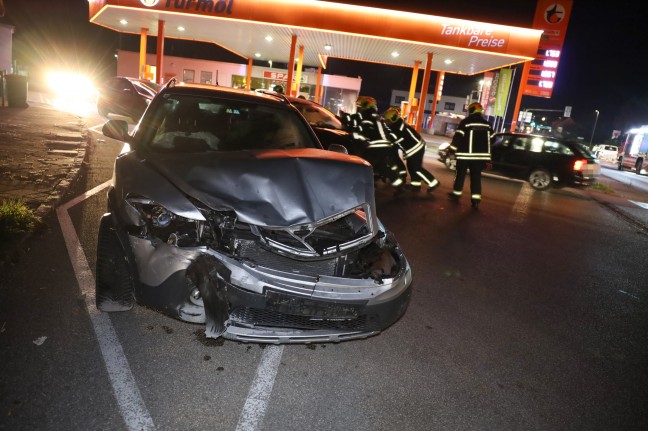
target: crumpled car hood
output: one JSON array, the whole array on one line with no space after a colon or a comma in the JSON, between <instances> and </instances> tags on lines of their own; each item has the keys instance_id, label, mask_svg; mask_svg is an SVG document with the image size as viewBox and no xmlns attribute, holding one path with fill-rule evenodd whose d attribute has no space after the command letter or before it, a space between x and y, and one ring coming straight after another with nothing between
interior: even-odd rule
<instances>
[{"instance_id":1,"label":"crumpled car hood","mask_svg":"<svg viewBox=\"0 0 648 431\"><path fill-rule=\"evenodd\" d=\"M202 153L162 155L147 158L147 163L151 165L184 193L197 199L213 209L220 210L227 209L235 211L240 221L262 226L285 226L314 222L365 203L375 208L372 167L361 158L317 149L300 149L296 150L282 150Z\"/></svg>"}]
</instances>

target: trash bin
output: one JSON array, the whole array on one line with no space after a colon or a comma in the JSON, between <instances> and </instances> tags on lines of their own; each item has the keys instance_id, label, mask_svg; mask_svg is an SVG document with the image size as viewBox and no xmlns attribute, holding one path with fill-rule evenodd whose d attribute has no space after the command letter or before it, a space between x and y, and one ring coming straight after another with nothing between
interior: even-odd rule
<instances>
[{"instance_id":1,"label":"trash bin","mask_svg":"<svg viewBox=\"0 0 648 431\"><path fill-rule=\"evenodd\" d=\"M27 100L27 95L28 81L26 76L12 74L5 76L6 86L6 96L9 107L24 108L28 107Z\"/></svg>"}]
</instances>

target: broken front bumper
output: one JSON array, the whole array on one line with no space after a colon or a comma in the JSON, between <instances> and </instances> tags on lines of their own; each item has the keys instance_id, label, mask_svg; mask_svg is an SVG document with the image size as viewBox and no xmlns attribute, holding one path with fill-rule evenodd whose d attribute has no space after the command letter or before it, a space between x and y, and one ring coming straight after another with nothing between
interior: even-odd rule
<instances>
[{"instance_id":1,"label":"broken front bumper","mask_svg":"<svg viewBox=\"0 0 648 431\"><path fill-rule=\"evenodd\" d=\"M242 260L234 259L206 247L180 248L162 243L154 245L146 239L129 236L138 269L139 285L136 294L138 302L158 309L182 320L206 324L206 335L247 342L278 343L335 342L372 336L391 325L404 314L410 299L412 276L408 261L397 246L389 250L399 269L392 277L375 280L304 274L299 272L273 269Z\"/></svg>"}]
</instances>

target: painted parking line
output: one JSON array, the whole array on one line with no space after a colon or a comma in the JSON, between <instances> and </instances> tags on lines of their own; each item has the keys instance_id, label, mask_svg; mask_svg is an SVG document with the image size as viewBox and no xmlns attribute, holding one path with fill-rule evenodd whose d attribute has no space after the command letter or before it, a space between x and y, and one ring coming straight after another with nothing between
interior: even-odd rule
<instances>
[{"instance_id":1,"label":"painted parking line","mask_svg":"<svg viewBox=\"0 0 648 431\"><path fill-rule=\"evenodd\" d=\"M103 190L110 185L110 180L100 185L57 208L57 215L67 249L79 287L85 298L85 304L99 344L102 355L117 402L121 414L128 429L134 431L147 431L155 429L152 419L145 405L123 350L108 314L100 312L95 306L94 276L90 268L70 217L68 211L72 207Z\"/></svg>"},{"instance_id":2,"label":"painted parking line","mask_svg":"<svg viewBox=\"0 0 648 431\"><path fill-rule=\"evenodd\" d=\"M255 378L248 393L246 401L240 416L236 431L256 431L260 426L266 411L267 407L283 352L283 346L267 346L264 350Z\"/></svg>"},{"instance_id":3,"label":"painted parking line","mask_svg":"<svg viewBox=\"0 0 648 431\"><path fill-rule=\"evenodd\" d=\"M628 201L644 209L648 209L648 203L633 201L634 200L630 200Z\"/></svg>"},{"instance_id":4,"label":"painted parking line","mask_svg":"<svg viewBox=\"0 0 648 431\"><path fill-rule=\"evenodd\" d=\"M84 297L87 310L96 335L113 390L115 394L120 412L129 431L143 431L156 430L153 421L144 403L128 362L108 314L100 312L96 307L94 286L95 280L69 214L69 209L102 191L110 185L110 180L74 198L57 209L57 215L67 249L79 287ZM236 431L256 431L260 426L265 414L283 352L283 346L269 346L265 348L240 416Z\"/></svg>"},{"instance_id":5,"label":"painted parking line","mask_svg":"<svg viewBox=\"0 0 648 431\"><path fill-rule=\"evenodd\" d=\"M510 220L514 222L519 224L523 222L526 218L529 212L531 199L534 191L530 185L525 182L522 186L514 204L510 217Z\"/></svg>"}]
</instances>

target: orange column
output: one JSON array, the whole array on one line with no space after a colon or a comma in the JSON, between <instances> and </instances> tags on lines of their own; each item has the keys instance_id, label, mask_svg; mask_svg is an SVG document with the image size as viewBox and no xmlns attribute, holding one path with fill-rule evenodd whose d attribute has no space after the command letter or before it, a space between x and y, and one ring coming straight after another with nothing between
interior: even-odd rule
<instances>
[{"instance_id":1,"label":"orange column","mask_svg":"<svg viewBox=\"0 0 648 431\"><path fill-rule=\"evenodd\" d=\"M298 96L300 87L302 71L303 57L304 51L304 47L302 44L299 48L299 52L298 59L296 75L295 81L296 81L295 85L295 89L289 94L293 96Z\"/></svg>"},{"instance_id":2,"label":"orange column","mask_svg":"<svg viewBox=\"0 0 648 431\"><path fill-rule=\"evenodd\" d=\"M431 108L431 115L430 119L429 128L432 128L433 122L435 115L437 104L441 97L445 73L446 72L438 72L433 101Z\"/></svg>"},{"instance_id":3,"label":"orange column","mask_svg":"<svg viewBox=\"0 0 648 431\"><path fill-rule=\"evenodd\" d=\"M147 38L148 30L147 28L141 28L140 37L140 50L139 55L140 53L139 62L139 79L145 79L146 69L147 42Z\"/></svg>"},{"instance_id":4,"label":"orange column","mask_svg":"<svg viewBox=\"0 0 648 431\"><path fill-rule=\"evenodd\" d=\"M246 90L250 90L251 88L252 71L253 65L253 59L249 57L248 62L247 72L246 79Z\"/></svg>"},{"instance_id":5,"label":"orange column","mask_svg":"<svg viewBox=\"0 0 648 431\"><path fill-rule=\"evenodd\" d=\"M517 124L517 119L518 117L525 86L527 81L530 69L531 61L527 61L524 65L521 79L518 90L516 102L513 113L511 127L511 131L515 131Z\"/></svg>"},{"instance_id":6,"label":"orange column","mask_svg":"<svg viewBox=\"0 0 648 431\"><path fill-rule=\"evenodd\" d=\"M433 55L432 53L428 53L427 56L426 68L425 69L423 81L420 93L420 98L419 102L418 111L417 121L415 127L415 131L420 132L422 128L423 117L424 115L425 102L427 98L427 90L429 85Z\"/></svg>"},{"instance_id":7,"label":"orange column","mask_svg":"<svg viewBox=\"0 0 648 431\"><path fill-rule=\"evenodd\" d=\"M165 20L159 20L158 23L157 44L156 65L156 77L155 82L159 84L163 84L162 80L163 78L163 73L162 67L164 55L164 32Z\"/></svg>"},{"instance_id":8,"label":"orange column","mask_svg":"<svg viewBox=\"0 0 648 431\"><path fill-rule=\"evenodd\" d=\"M321 98L322 90L321 92L322 86L321 84L322 80L322 68L320 65L318 68L315 96L314 101L321 104Z\"/></svg>"},{"instance_id":9,"label":"orange column","mask_svg":"<svg viewBox=\"0 0 648 431\"><path fill-rule=\"evenodd\" d=\"M294 70L294 62L295 52L296 48L297 36L293 34L292 39L290 51L290 56L288 64L287 77L287 82L285 92L286 95L291 95L292 82Z\"/></svg>"},{"instance_id":10,"label":"orange column","mask_svg":"<svg viewBox=\"0 0 648 431\"><path fill-rule=\"evenodd\" d=\"M413 68L411 81L408 99L408 112L403 114L407 114L407 122L411 122L410 114L413 103L415 96L415 91L418 77L418 73L421 62L416 60Z\"/></svg>"}]
</instances>

